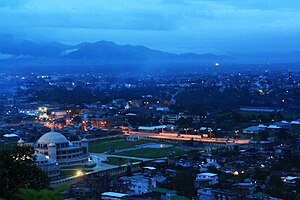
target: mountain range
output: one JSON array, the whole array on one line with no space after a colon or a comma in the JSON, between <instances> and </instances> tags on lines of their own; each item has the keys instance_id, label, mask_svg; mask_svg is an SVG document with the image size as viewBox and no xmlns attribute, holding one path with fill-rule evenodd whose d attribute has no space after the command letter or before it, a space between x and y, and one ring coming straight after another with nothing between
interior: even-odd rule
<instances>
[{"instance_id":1,"label":"mountain range","mask_svg":"<svg viewBox=\"0 0 300 200\"><path fill-rule=\"evenodd\" d=\"M2 37L0 39L0 64L10 64L12 63L22 65L37 65L41 64L46 65L60 65L64 64L73 65L152 65L189 64L213 64L217 62L232 62L233 58L225 55L203 54L188 53L182 54L177 54L151 49L144 46L128 45L119 45L113 42L105 41L100 41L92 43L86 42L75 45L68 45L57 42L50 42L40 43L29 40L16 40L12 37Z\"/></svg>"},{"instance_id":2,"label":"mountain range","mask_svg":"<svg viewBox=\"0 0 300 200\"><path fill-rule=\"evenodd\" d=\"M241 54L243 53L231 53L228 55L217 55L209 53L205 54L188 53L180 54L171 53L163 51L151 49L144 46L136 45L119 45L113 42L107 41L89 42L85 42L75 45L69 45L57 42L36 42L31 40L17 39L10 35L0 34L0 66L78 66L137 66L141 67L146 66L202 66L213 66L217 63L226 64L232 64L267 63L294 63L300 61L300 51L286 52Z\"/></svg>"}]
</instances>

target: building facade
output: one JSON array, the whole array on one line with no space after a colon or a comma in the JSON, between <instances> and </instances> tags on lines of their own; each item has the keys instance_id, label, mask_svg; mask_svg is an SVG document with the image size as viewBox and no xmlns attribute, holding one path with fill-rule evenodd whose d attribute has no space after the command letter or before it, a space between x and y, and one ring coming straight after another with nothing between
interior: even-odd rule
<instances>
[{"instance_id":1,"label":"building facade","mask_svg":"<svg viewBox=\"0 0 300 200\"><path fill-rule=\"evenodd\" d=\"M48 177L55 177L60 175L60 168L55 161L51 159L47 159L47 157L43 154L37 153L33 154L35 155L36 161L35 161L39 168L43 170L43 171L47 173Z\"/></svg>"},{"instance_id":2,"label":"building facade","mask_svg":"<svg viewBox=\"0 0 300 200\"><path fill-rule=\"evenodd\" d=\"M56 132L52 131L45 134L38 140L36 146L35 144L35 149L37 153L44 154L48 160L49 159L54 160L61 167L81 165L85 164L88 160L88 140L84 138L81 141L71 142L64 136L60 133Z\"/></svg>"}]
</instances>

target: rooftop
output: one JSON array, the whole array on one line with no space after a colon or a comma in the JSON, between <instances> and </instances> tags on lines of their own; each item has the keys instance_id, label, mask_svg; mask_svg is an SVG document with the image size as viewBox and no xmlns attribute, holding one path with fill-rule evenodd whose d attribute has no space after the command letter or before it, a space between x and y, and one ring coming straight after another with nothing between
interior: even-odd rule
<instances>
[{"instance_id":1,"label":"rooftop","mask_svg":"<svg viewBox=\"0 0 300 200\"><path fill-rule=\"evenodd\" d=\"M206 172L207 173L202 173L197 175L206 176L211 176L209 177L217 176L217 174Z\"/></svg>"},{"instance_id":2,"label":"rooftop","mask_svg":"<svg viewBox=\"0 0 300 200\"><path fill-rule=\"evenodd\" d=\"M57 132L52 131L50 132L49 132L40 137L40 139L36 142L40 144L41 144L60 143L69 143L69 139L68 141L67 138L63 135L62 134Z\"/></svg>"},{"instance_id":3,"label":"rooftop","mask_svg":"<svg viewBox=\"0 0 300 200\"><path fill-rule=\"evenodd\" d=\"M124 197L129 195L124 193L110 192L105 192L100 195L104 196L117 197L119 198Z\"/></svg>"}]
</instances>

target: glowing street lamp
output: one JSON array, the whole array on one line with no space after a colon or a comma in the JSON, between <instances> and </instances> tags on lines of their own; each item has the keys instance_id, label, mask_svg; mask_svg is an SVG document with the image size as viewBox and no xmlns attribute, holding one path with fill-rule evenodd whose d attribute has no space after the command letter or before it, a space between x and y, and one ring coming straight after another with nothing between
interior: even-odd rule
<instances>
[{"instance_id":1,"label":"glowing street lamp","mask_svg":"<svg viewBox=\"0 0 300 200\"><path fill-rule=\"evenodd\" d=\"M184 128L184 130L186 133L187 135L187 131L190 130L188 128Z\"/></svg>"},{"instance_id":2,"label":"glowing street lamp","mask_svg":"<svg viewBox=\"0 0 300 200\"><path fill-rule=\"evenodd\" d=\"M212 130L211 129L208 130L210 138L213 136L211 136Z\"/></svg>"},{"instance_id":3,"label":"glowing street lamp","mask_svg":"<svg viewBox=\"0 0 300 200\"><path fill-rule=\"evenodd\" d=\"M84 175L83 171L81 170L77 170L76 172L76 176L80 176Z\"/></svg>"},{"instance_id":4,"label":"glowing street lamp","mask_svg":"<svg viewBox=\"0 0 300 200\"><path fill-rule=\"evenodd\" d=\"M235 176L238 176L239 174L239 172L237 171L235 171L231 173Z\"/></svg>"}]
</instances>

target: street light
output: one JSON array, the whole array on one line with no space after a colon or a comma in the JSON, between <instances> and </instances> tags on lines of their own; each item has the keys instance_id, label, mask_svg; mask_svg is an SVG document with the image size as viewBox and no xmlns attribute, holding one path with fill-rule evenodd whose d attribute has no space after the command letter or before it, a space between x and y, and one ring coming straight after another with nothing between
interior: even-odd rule
<instances>
[{"instance_id":1,"label":"street light","mask_svg":"<svg viewBox=\"0 0 300 200\"><path fill-rule=\"evenodd\" d=\"M76 176L82 176L84 174L82 170L77 170L76 172Z\"/></svg>"},{"instance_id":2,"label":"street light","mask_svg":"<svg viewBox=\"0 0 300 200\"><path fill-rule=\"evenodd\" d=\"M190 130L188 128L184 128L184 130L186 133L187 135L187 131Z\"/></svg>"},{"instance_id":3,"label":"street light","mask_svg":"<svg viewBox=\"0 0 300 200\"><path fill-rule=\"evenodd\" d=\"M211 134L212 130L210 129L208 131L211 139Z\"/></svg>"}]
</instances>

